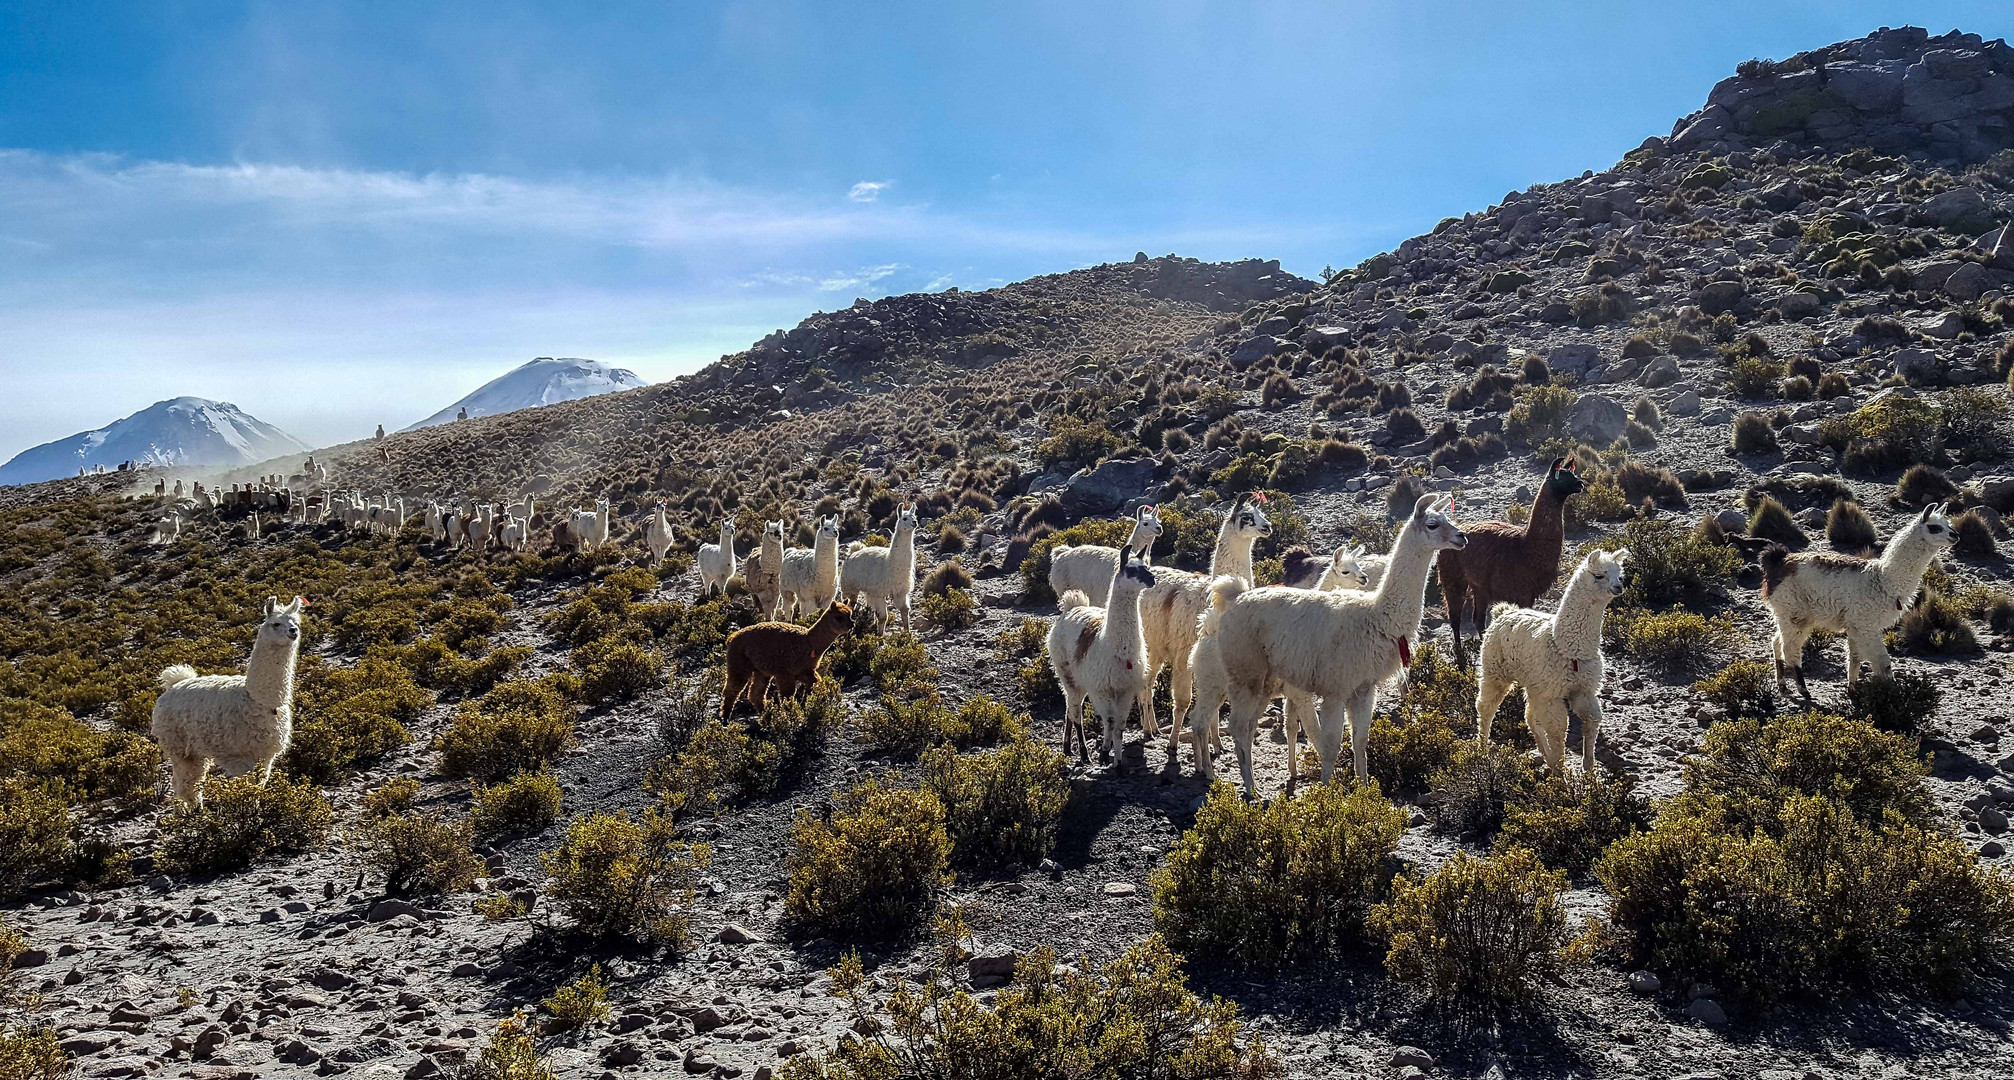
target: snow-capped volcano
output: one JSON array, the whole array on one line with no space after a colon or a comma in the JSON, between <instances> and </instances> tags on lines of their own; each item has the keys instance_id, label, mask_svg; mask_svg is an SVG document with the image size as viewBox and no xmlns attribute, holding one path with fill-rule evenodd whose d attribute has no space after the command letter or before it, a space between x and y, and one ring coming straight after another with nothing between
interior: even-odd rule
<instances>
[{"instance_id":1,"label":"snow-capped volcano","mask_svg":"<svg viewBox=\"0 0 2014 1080\"><path fill-rule=\"evenodd\" d=\"M538 357L502 375L431 416L404 429L408 431L455 421L464 410L470 419L647 386L648 382L630 371L589 359Z\"/></svg>"},{"instance_id":2,"label":"snow-capped volcano","mask_svg":"<svg viewBox=\"0 0 2014 1080\"><path fill-rule=\"evenodd\" d=\"M111 470L127 460L146 465L201 467L236 467L310 449L293 437L229 404L195 397L181 397L158 403L109 425L25 450L0 467L0 484L20 484L76 475L79 469L102 465Z\"/></svg>"}]
</instances>

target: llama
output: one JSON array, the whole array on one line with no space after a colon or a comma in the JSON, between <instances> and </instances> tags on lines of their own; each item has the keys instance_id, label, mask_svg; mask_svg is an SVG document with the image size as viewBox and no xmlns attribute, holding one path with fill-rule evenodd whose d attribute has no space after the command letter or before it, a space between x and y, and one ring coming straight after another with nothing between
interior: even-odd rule
<instances>
[{"instance_id":1,"label":"llama","mask_svg":"<svg viewBox=\"0 0 2014 1080\"><path fill-rule=\"evenodd\" d=\"M734 552L735 525L732 517L722 520L718 544L705 544L700 547L696 560L702 580L703 597L711 597L716 586L725 595L728 581L736 573L736 558Z\"/></svg>"},{"instance_id":2,"label":"llama","mask_svg":"<svg viewBox=\"0 0 2014 1080\"><path fill-rule=\"evenodd\" d=\"M177 541L179 537L181 519L179 513L171 513L157 520L150 529L149 542L158 545L168 545Z\"/></svg>"},{"instance_id":3,"label":"llama","mask_svg":"<svg viewBox=\"0 0 2014 1080\"><path fill-rule=\"evenodd\" d=\"M1351 590L1364 591L1375 590L1382 581L1388 567L1389 557L1385 555L1367 555L1364 545L1352 546L1345 543L1336 550L1316 587L1323 590Z\"/></svg>"},{"instance_id":4,"label":"llama","mask_svg":"<svg viewBox=\"0 0 2014 1080\"><path fill-rule=\"evenodd\" d=\"M655 500L652 515L647 519L646 532L646 543L652 555L653 565L662 563L674 541L674 534L666 513L666 503L663 499Z\"/></svg>"},{"instance_id":5,"label":"llama","mask_svg":"<svg viewBox=\"0 0 2014 1080\"><path fill-rule=\"evenodd\" d=\"M1623 591L1628 550L1613 552L1596 551L1589 554L1569 580L1555 615L1499 603L1491 614L1491 624L1482 639L1478 657L1478 742L1487 746L1494 714L1513 686L1523 686L1526 697L1525 717L1549 769L1562 776L1570 709L1583 723L1583 775L1594 775L1594 751L1603 716L1599 697L1605 676L1601 650L1603 618L1611 601Z\"/></svg>"},{"instance_id":6,"label":"llama","mask_svg":"<svg viewBox=\"0 0 2014 1080\"><path fill-rule=\"evenodd\" d=\"M1154 572L1130 549L1126 550L1107 587L1108 605L1091 605L1086 594L1072 589L1059 598L1061 612L1052 625L1047 638L1048 655L1066 700L1063 751L1068 756L1073 729L1076 734L1079 761L1088 761L1083 712L1084 699L1089 696L1095 713L1104 720L1099 758L1109 764L1120 743L1123 726L1136 701L1145 706L1152 689L1151 672L1141 617L1142 597L1157 581Z\"/></svg>"},{"instance_id":7,"label":"llama","mask_svg":"<svg viewBox=\"0 0 2014 1080\"><path fill-rule=\"evenodd\" d=\"M1801 696L1810 701L1802 667L1803 648L1815 630L1822 628L1844 633L1846 640L1846 675L1849 688L1859 680L1861 662L1869 662L1875 675L1889 675L1892 666L1884 644L1884 632L1901 620L1931 562L1952 547L1955 537L1945 509L1932 502L1892 536L1878 557L1871 558L1812 552L1793 554L1781 545L1773 545L1760 556L1764 577L1761 593L1778 629L1773 641L1777 686L1787 694L1786 673L1794 673Z\"/></svg>"},{"instance_id":8,"label":"llama","mask_svg":"<svg viewBox=\"0 0 2014 1080\"><path fill-rule=\"evenodd\" d=\"M1375 592L1319 592L1273 587L1247 590L1224 612L1218 629L1224 667L1230 678L1230 724L1247 796L1255 796L1250 749L1257 720L1273 697L1299 695L1322 698L1314 717L1324 782L1332 778L1344 728L1343 712L1347 714L1356 777L1367 778L1367 737L1380 683L1409 664L1423 613L1426 577L1436 551L1465 547L1469 539L1448 516L1446 496L1425 495L1418 500L1396 542L1387 575Z\"/></svg>"},{"instance_id":9,"label":"llama","mask_svg":"<svg viewBox=\"0 0 2014 1080\"><path fill-rule=\"evenodd\" d=\"M466 531L470 548L479 553L487 550L493 538L495 524L493 516L495 509L491 506L480 504L474 508L474 514L467 523Z\"/></svg>"},{"instance_id":10,"label":"llama","mask_svg":"<svg viewBox=\"0 0 2014 1080\"><path fill-rule=\"evenodd\" d=\"M506 516L500 535L500 544L506 551L524 551L527 545L529 526L524 519L514 516Z\"/></svg>"},{"instance_id":11,"label":"llama","mask_svg":"<svg viewBox=\"0 0 2014 1080\"><path fill-rule=\"evenodd\" d=\"M830 602L837 592L839 516L833 515L819 520L813 549L790 549L782 553L778 581L778 596L772 618L781 618L786 598L789 603L791 619L797 618L801 610L816 609Z\"/></svg>"},{"instance_id":12,"label":"llama","mask_svg":"<svg viewBox=\"0 0 2014 1080\"><path fill-rule=\"evenodd\" d=\"M437 543L445 540L446 534L443 518L443 510L438 502L429 500L425 513L425 530L430 540Z\"/></svg>"},{"instance_id":13,"label":"llama","mask_svg":"<svg viewBox=\"0 0 2014 1080\"><path fill-rule=\"evenodd\" d=\"M1120 552L1106 545L1058 545L1051 549L1049 580L1053 592L1058 597L1073 589L1083 592L1093 605L1103 605L1106 600L1104 591L1111 581L1118 565ZM1158 509L1150 504L1136 509L1133 527L1125 548L1151 561L1151 548L1163 531Z\"/></svg>"},{"instance_id":14,"label":"llama","mask_svg":"<svg viewBox=\"0 0 2014 1080\"><path fill-rule=\"evenodd\" d=\"M225 776L243 775L257 768L261 785L267 780L277 758L288 748L291 735L291 702L304 599L298 596L284 606L273 596L266 600L245 674L200 676L188 665L172 665L158 676L161 692L152 712L151 731L171 769L171 791L174 799L202 806L202 781L213 766Z\"/></svg>"},{"instance_id":15,"label":"llama","mask_svg":"<svg viewBox=\"0 0 2014 1080\"><path fill-rule=\"evenodd\" d=\"M458 509L452 509L446 513L443 525L445 542L452 549L461 547L466 537L468 524L466 513Z\"/></svg>"},{"instance_id":16,"label":"llama","mask_svg":"<svg viewBox=\"0 0 2014 1080\"><path fill-rule=\"evenodd\" d=\"M1499 601L1529 608L1557 581L1563 550L1565 500L1585 488L1574 461L1555 457L1532 505L1528 523L1521 527L1498 521L1474 523L1462 527L1473 541L1467 548L1442 551L1437 564L1458 663L1466 669L1468 659L1461 639L1464 610L1474 613L1479 635L1486 627L1488 613Z\"/></svg>"},{"instance_id":17,"label":"llama","mask_svg":"<svg viewBox=\"0 0 2014 1080\"><path fill-rule=\"evenodd\" d=\"M609 503L607 499L597 500L594 511L575 511L570 518L570 533L575 539L580 551L591 551L606 543L609 539L610 517Z\"/></svg>"},{"instance_id":18,"label":"llama","mask_svg":"<svg viewBox=\"0 0 2014 1080\"><path fill-rule=\"evenodd\" d=\"M902 630L911 630L911 602L915 581L915 535L919 526L914 504L906 503L899 508L892 540L887 547L869 547L857 542L850 546L840 574L839 594L857 607L863 594L878 626L885 626L891 607L899 612Z\"/></svg>"},{"instance_id":19,"label":"llama","mask_svg":"<svg viewBox=\"0 0 2014 1080\"><path fill-rule=\"evenodd\" d=\"M736 630L726 640L726 678L721 717L724 722L744 692L759 712L772 679L783 697L790 698L816 681L816 666L826 649L854 627L852 611L845 603L833 600L809 628L773 620Z\"/></svg>"},{"instance_id":20,"label":"llama","mask_svg":"<svg viewBox=\"0 0 2014 1080\"><path fill-rule=\"evenodd\" d=\"M744 581L750 594L755 600L757 612L773 612L780 598L779 579L784 550L784 523L780 521L768 521L765 526L757 551L752 553L743 568Z\"/></svg>"},{"instance_id":21,"label":"llama","mask_svg":"<svg viewBox=\"0 0 2014 1080\"><path fill-rule=\"evenodd\" d=\"M1194 685L1188 667L1200 618L1208 608L1211 581L1221 575L1253 580L1251 552L1256 541L1271 534L1271 523L1259 506L1241 494L1221 523L1208 574L1160 568L1153 571L1156 583L1143 597L1139 607L1148 650L1148 683L1150 687L1164 665L1171 669L1172 713L1168 735L1170 757L1175 755L1182 718L1189 714ZM1151 695L1142 702L1142 726L1150 738L1160 736Z\"/></svg>"}]
</instances>

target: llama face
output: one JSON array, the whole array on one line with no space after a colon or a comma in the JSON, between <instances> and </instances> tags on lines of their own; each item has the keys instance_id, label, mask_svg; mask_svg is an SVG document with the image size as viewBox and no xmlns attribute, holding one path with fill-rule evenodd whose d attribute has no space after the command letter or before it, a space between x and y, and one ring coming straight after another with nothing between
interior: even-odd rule
<instances>
[{"instance_id":1,"label":"llama face","mask_svg":"<svg viewBox=\"0 0 2014 1080\"><path fill-rule=\"evenodd\" d=\"M1368 587L1370 579L1369 571L1362 566L1359 560L1366 549L1361 546L1353 548L1348 545L1343 545L1337 549L1332 559L1332 566L1337 574L1354 578L1359 588Z\"/></svg>"},{"instance_id":2,"label":"llama face","mask_svg":"<svg viewBox=\"0 0 2014 1080\"><path fill-rule=\"evenodd\" d=\"M780 521L770 521L765 524L764 533L764 539L773 539L780 543L784 540L784 523Z\"/></svg>"},{"instance_id":3,"label":"llama face","mask_svg":"<svg viewBox=\"0 0 2014 1080\"><path fill-rule=\"evenodd\" d=\"M1546 483L1548 487L1557 498L1562 499L1580 492L1586 487L1585 483L1579 475L1577 463L1567 458L1558 458L1552 463Z\"/></svg>"},{"instance_id":4,"label":"llama face","mask_svg":"<svg viewBox=\"0 0 2014 1080\"><path fill-rule=\"evenodd\" d=\"M821 538L838 538L840 531L840 517L835 515L820 519L816 534Z\"/></svg>"},{"instance_id":5,"label":"llama face","mask_svg":"<svg viewBox=\"0 0 2014 1080\"><path fill-rule=\"evenodd\" d=\"M1149 565L1136 557L1129 550L1125 555L1118 582L1115 582L1115 589L1123 585L1128 585L1134 590L1142 590L1153 587L1156 582Z\"/></svg>"},{"instance_id":6,"label":"llama face","mask_svg":"<svg viewBox=\"0 0 2014 1080\"><path fill-rule=\"evenodd\" d=\"M1628 552L1626 548L1613 553L1598 551L1590 553L1584 564L1584 570L1606 599L1612 599L1625 589L1625 574Z\"/></svg>"},{"instance_id":7,"label":"llama face","mask_svg":"<svg viewBox=\"0 0 2014 1080\"><path fill-rule=\"evenodd\" d=\"M1412 524L1424 534L1433 550L1451 549L1460 550L1468 545L1468 536L1445 514L1452 500L1445 496L1426 495L1421 497L1416 504Z\"/></svg>"},{"instance_id":8,"label":"llama face","mask_svg":"<svg viewBox=\"0 0 2014 1080\"><path fill-rule=\"evenodd\" d=\"M259 637L277 643L292 643L297 641L300 633L301 613L306 604L304 597L296 596L292 602L286 605L280 605L276 597L269 596L263 608L261 625L258 632Z\"/></svg>"},{"instance_id":9,"label":"llama face","mask_svg":"<svg viewBox=\"0 0 2014 1080\"><path fill-rule=\"evenodd\" d=\"M1271 535L1272 527L1268 518L1259 508L1242 500L1233 510L1231 527L1235 532L1246 535L1252 535L1263 538Z\"/></svg>"},{"instance_id":10,"label":"llama face","mask_svg":"<svg viewBox=\"0 0 2014 1080\"><path fill-rule=\"evenodd\" d=\"M1950 550L1955 541L1955 536L1950 522L1942 505L1934 503L1925 507L1915 524L1921 528L1936 550L1940 553Z\"/></svg>"},{"instance_id":11,"label":"llama face","mask_svg":"<svg viewBox=\"0 0 2014 1080\"><path fill-rule=\"evenodd\" d=\"M918 519L914 505L905 505L900 511L896 520L896 527L898 531L906 528L912 530L918 527Z\"/></svg>"}]
</instances>

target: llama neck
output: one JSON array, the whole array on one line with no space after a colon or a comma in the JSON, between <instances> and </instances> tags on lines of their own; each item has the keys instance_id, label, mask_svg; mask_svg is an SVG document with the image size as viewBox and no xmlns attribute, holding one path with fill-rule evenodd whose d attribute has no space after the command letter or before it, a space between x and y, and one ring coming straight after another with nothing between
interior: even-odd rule
<instances>
[{"instance_id":1,"label":"llama neck","mask_svg":"<svg viewBox=\"0 0 2014 1080\"><path fill-rule=\"evenodd\" d=\"M765 533L762 549L765 563L772 568L779 568L784 549L783 540L779 538Z\"/></svg>"},{"instance_id":2,"label":"llama neck","mask_svg":"<svg viewBox=\"0 0 2014 1080\"><path fill-rule=\"evenodd\" d=\"M1120 589L1115 586L1111 593L1104 623L1103 632L1108 641L1133 641L1139 639L1142 633L1139 609L1141 589Z\"/></svg>"},{"instance_id":3,"label":"llama neck","mask_svg":"<svg viewBox=\"0 0 2014 1080\"><path fill-rule=\"evenodd\" d=\"M1376 592L1375 608L1386 632L1395 637L1416 637L1424 610L1424 592L1427 573L1433 562L1435 553L1413 521L1407 521L1391 554L1387 571Z\"/></svg>"},{"instance_id":4,"label":"llama neck","mask_svg":"<svg viewBox=\"0 0 2014 1080\"><path fill-rule=\"evenodd\" d=\"M1152 533L1142 524L1136 524L1127 542L1126 548L1144 556L1151 548L1154 538Z\"/></svg>"},{"instance_id":5,"label":"llama neck","mask_svg":"<svg viewBox=\"0 0 2014 1080\"><path fill-rule=\"evenodd\" d=\"M821 653L831 646L847 629L835 620L822 618L811 629L807 636L814 653Z\"/></svg>"},{"instance_id":6,"label":"llama neck","mask_svg":"<svg viewBox=\"0 0 2014 1080\"><path fill-rule=\"evenodd\" d=\"M255 641L246 671L246 690L253 701L263 707L276 710L290 704L298 645L298 640L281 643L271 642L262 635Z\"/></svg>"},{"instance_id":7,"label":"llama neck","mask_svg":"<svg viewBox=\"0 0 2014 1080\"><path fill-rule=\"evenodd\" d=\"M1570 659L1587 659L1599 655L1602 624L1609 595L1606 589L1595 586L1582 575L1576 574L1563 594L1553 625L1553 639L1556 650Z\"/></svg>"},{"instance_id":8,"label":"llama neck","mask_svg":"<svg viewBox=\"0 0 2014 1080\"><path fill-rule=\"evenodd\" d=\"M732 523L724 523L721 529L719 546L724 550L732 550L734 530Z\"/></svg>"},{"instance_id":9,"label":"llama neck","mask_svg":"<svg viewBox=\"0 0 2014 1080\"><path fill-rule=\"evenodd\" d=\"M1225 525L1220 531L1213 553L1210 572L1214 576L1236 576L1251 580L1252 576L1251 552L1258 536L1236 529L1231 526L1231 519L1227 518Z\"/></svg>"},{"instance_id":10,"label":"llama neck","mask_svg":"<svg viewBox=\"0 0 2014 1080\"><path fill-rule=\"evenodd\" d=\"M897 528L890 546L890 563L897 567L910 567L913 572L915 527L905 525Z\"/></svg>"},{"instance_id":11,"label":"llama neck","mask_svg":"<svg viewBox=\"0 0 2014 1080\"><path fill-rule=\"evenodd\" d=\"M1913 525L1892 538L1877 561L1884 590L1898 595L1914 594L1936 553L1925 532Z\"/></svg>"},{"instance_id":12,"label":"llama neck","mask_svg":"<svg viewBox=\"0 0 2014 1080\"><path fill-rule=\"evenodd\" d=\"M1556 495L1550 483L1546 482L1541 485L1532 505L1530 519L1526 527L1527 538L1563 545L1563 499Z\"/></svg>"}]
</instances>

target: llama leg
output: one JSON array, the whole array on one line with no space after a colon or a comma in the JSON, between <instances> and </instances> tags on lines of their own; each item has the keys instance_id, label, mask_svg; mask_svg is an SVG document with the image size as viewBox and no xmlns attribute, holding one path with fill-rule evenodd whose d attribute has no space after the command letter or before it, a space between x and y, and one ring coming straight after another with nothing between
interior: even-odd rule
<instances>
[{"instance_id":1,"label":"llama leg","mask_svg":"<svg viewBox=\"0 0 2014 1080\"><path fill-rule=\"evenodd\" d=\"M1281 728L1285 733L1290 781L1297 780L1301 761L1300 738L1301 732L1306 731L1312 736L1316 730L1315 721L1316 704L1312 694L1294 692L1287 695L1283 701Z\"/></svg>"},{"instance_id":2,"label":"llama leg","mask_svg":"<svg viewBox=\"0 0 2014 1080\"><path fill-rule=\"evenodd\" d=\"M1347 703L1355 776L1360 785L1368 780L1368 763L1367 759L1368 737L1376 700L1376 684L1368 684L1356 692Z\"/></svg>"},{"instance_id":3,"label":"llama leg","mask_svg":"<svg viewBox=\"0 0 2014 1080\"><path fill-rule=\"evenodd\" d=\"M1598 696L1585 688L1577 690L1570 702L1574 713L1581 718L1583 729L1582 752L1584 777L1593 777L1595 773L1595 752L1599 730L1605 720Z\"/></svg>"},{"instance_id":4,"label":"llama leg","mask_svg":"<svg viewBox=\"0 0 2014 1080\"><path fill-rule=\"evenodd\" d=\"M904 594L900 599L898 610L900 617L901 627L904 632L910 632L912 628L912 594Z\"/></svg>"},{"instance_id":5,"label":"llama leg","mask_svg":"<svg viewBox=\"0 0 2014 1080\"><path fill-rule=\"evenodd\" d=\"M1806 700L1810 697L1802 668L1802 657L1812 629L1809 625L1790 619L1779 619L1777 642L1779 665L1795 676L1799 692ZM1782 681L1780 672L1778 681L1781 686ZM1781 687L1787 694L1788 686Z\"/></svg>"},{"instance_id":6,"label":"llama leg","mask_svg":"<svg viewBox=\"0 0 2014 1080\"><path fill-rule=\"evenodd\" d=\"M1253 772L1253 744L1257 718L1266 706L1267 700L1250 689L1234 683L1229 690L1230 712L1229 725L1242 779L1246 800L1256 799L1256 788Z\"/></svg>"},{"instance_id":7,"label":"llama leg","mask_svg":"<svg viewBox=\"0 0 2014 1080\"><path fill-rule=\"evenodd\" d=\"M749 674L730 670L726 678L722 701L721 718L723 722L730 718L734 706L741 696L749 681Z\"/></svg>"},{"instance_id":8,"label":"llama leg","mask_svg":"<svg viewBox=\"0 0 2014 1080\"><path fill-rule=\"evenodd\" d=\"M257 767L258 775L258 783L262 786L267 784L280 754L276 753L262 760Z\"/></svg>"},{"instance_id":9,"label":"llama leg","mask_svg":"<svg viewBox=\"0 0 2014 1080\"><path fill-rule=\"evenodd\" d=\"M194 779L200 767L200 762L180 757L170 757L169 764L171 769L170 784L171 798L184 803L193 803L195 791Z\"/></svg>"},{"instance_id":10,"label":"llama leg","mask_svg":"<svg viewBox=\"0 0 2014 1080\"><path fill-rule=\"evenodd\" d=\"M1084 694L1068 681L1058 678L1065 697L1065 710L1063 744L1063 752L1067 758L1070 750L1072 731L1076 731L1080 762L1088 761L1088 752L1084 744L1082 720Z\"/></svg>"},{"instance_id":11,"label":"llama leg","mask_svg":"<svg viewBox=\"0 0 2014 1080\"><path fill-rule=\"evenodd\" d=\"M1172 706L1169 724L1169 733L1171 741L1177 736L1183 719L1188 716L1195 697L1194 674L1188 662L1189 649L1179 649L1175 655L1171 676L1171 688Z\"/></svg>"},{"instance_id":12,"label":"llama leg","mask_svg":"<svg viewBox=\"0 0 2014 1080\"><path fill-rule=\"evenodd\" d=\"M1489 743L1494 715L1514 684L1501 678L1499 674L1490 670L1479 658L1479 669L1481 673L1476 704L1478 720L1478 742L1485 745Z\"/></svg>"},{"instance_id":13,"label":"llama leg","mask_svg":"<svg viewBox=\"0 0 2014 1080\"><path fill-rule=\"evenodd\" d=\"M1563 774L1564 739L1569 721L1564 701L1528 691L1526 712L1527 722L1537 742L1547 767L1556 774Z\"/></svg>"},{"instance_id":14,"label":"llama leg","mask_svg":"<svg viewBox=\"0 0 2014 1080\"><path fill-rule=\"evenodd\" d=\"M1141 724L1144 736L1151 739L1160 737L1161 730L1155 709L1154 696L1151 691L1156 682L1161 668L1170 663L1169 659L1159 656L1150 642L1145 665L1145 680L1151 692L1140 701ZM1175 713L1171 718L1171 723L1176 722L1181 714ZM1171 667L1171 693L1173 679Z\"/></svg>"},{"instance_id":15,"label":"llama leg","mask_svg":"<svg viewBox=\"0 0 2014 1080\"><path fill-rule=\"evenodd\" d=\"M1444 573L1442 581L1455 654L1460 668L1467 669L1468 660L1463 643L1462 625L1467 597L1466 580L1456 576L1451 583Z\"/></svg>"}]
</instances>

